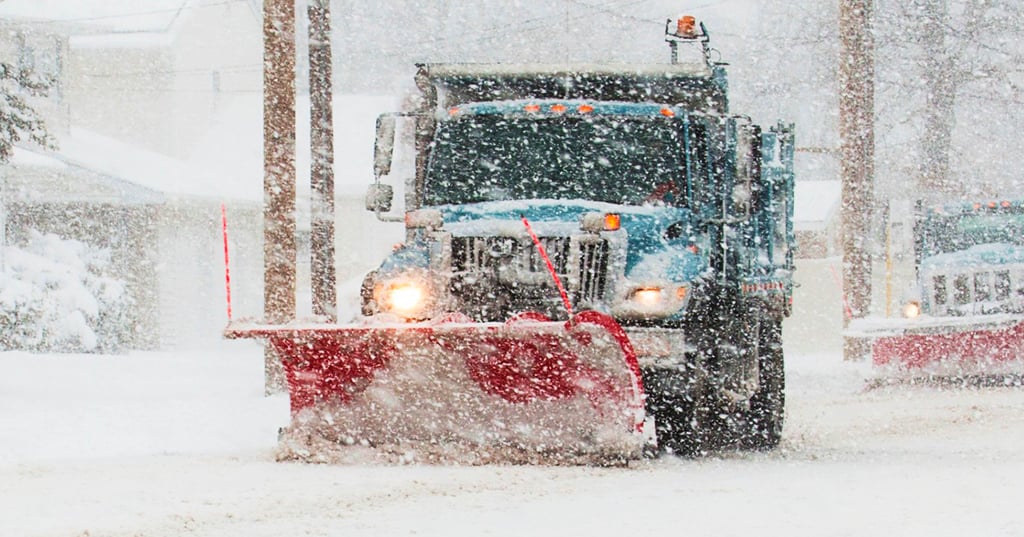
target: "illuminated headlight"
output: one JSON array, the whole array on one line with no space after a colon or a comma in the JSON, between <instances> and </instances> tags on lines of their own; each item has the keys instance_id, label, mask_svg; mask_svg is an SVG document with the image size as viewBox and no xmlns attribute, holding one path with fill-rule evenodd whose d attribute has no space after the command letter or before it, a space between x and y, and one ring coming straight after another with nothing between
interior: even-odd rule
<instances>
[{"instance_id":1,"label":"illuminated headlight","mask_svg":"<svg viewBox=\"0 0 1024 537\"><path fill-rule=\"evenodd\" d=\"M637 289L633 293L631 299L637 303L644 306L653 306L663 301L663 289L659 287L646 287Z\"/></svg>"},{"instance_id":2,"label":"illuminated headlight","mask_svg":"<svg viewBox=\"0 0 1024 537\"><path fill-rule=\"evenodd\" d=\"M381 311L393 313L406 318L420 318L425 316L429 295L428 287L422 282L415 280L403 280L383 283L378 285L375 290L375 299Z\"/></svg>"},{"instance_id":3,"label":"illuminated headlight","mask_svg":"<svg viewBox=\"0 0 1024 537\"><path fill-rule=\"evenodd\" d=\"M613 307L613 313L624 318L647 318L668 316L676 313L686 306L688 291L688 287L684 285L674 286L649 285L634 288L625 295L624 300Z\"/></svg>"},{"instance_id":4,"label":"illuminated headlight","mask_svg":"<svg viewBox=\"0 0 1024 537\"><path fill-rule=\"evenodd\" d=\"M910 319L918 317L921 313L921 307L919 303L915 301L912 301L905 304L902 311L904 317Z\"/></svg>"}]
</instances>

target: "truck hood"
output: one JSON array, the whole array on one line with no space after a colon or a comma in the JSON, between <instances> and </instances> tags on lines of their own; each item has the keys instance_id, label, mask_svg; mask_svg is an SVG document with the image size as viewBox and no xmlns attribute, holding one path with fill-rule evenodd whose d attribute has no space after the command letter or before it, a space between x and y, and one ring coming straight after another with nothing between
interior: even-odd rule
<instances>
[{"instance_id":1,"label":"truck hood","mask_svg":"<svg viewBox=\"0 0 1024 537\"><path fill-rule=\"evenodd\" d=\"M949 270L964 270L980 268L985 266L1017 264L1024 264L1024 247L1010 244L988 244L975 246L959 252L946 253L928 257L921 261L921 270L927 272Z\"/></svg>"},{"instance_id":2,"label":"truck hood","mask_svg":"<svg viewBox=\"0 0 1024 537\"><path fill-rule=\"evenodd\" d=\"M434 207L442 212L445 230L456 236L507 236L520 237L528 235L521 219L525 216L538 236L568 236L580 232L580 218L587 213L618 213L621 218L621 225L627 236L626 275L633 279L666 279L672 281L691 281L706 269L705 246L694 229L694 218L692 212L685 208L657 205L631 206L581 200L516 200L512 201L492 201L461 205L447 205Z\"/></svg>"}]
</instances>

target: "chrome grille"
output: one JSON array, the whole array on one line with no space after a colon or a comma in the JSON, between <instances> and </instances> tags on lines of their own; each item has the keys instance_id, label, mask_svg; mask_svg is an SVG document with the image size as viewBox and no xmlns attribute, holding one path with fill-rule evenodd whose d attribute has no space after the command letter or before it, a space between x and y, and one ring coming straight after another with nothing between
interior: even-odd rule
<instances>
[{"instance_id":1,"label":"chrome grille","mask_svg":"<svg viewBox=\"0 0 1024 537\"><path fill-rule=\"evenodd\" d=\"M598 303L603 300L608 283L608 268L610 256L609 243L603 239L574 240L569 237L540 237L540 242L548 256L557 275L571 289L576 303ZM532 240L507 237L451 237L451 266L453 273L490 272L501 264L515 266L520 274L536 275L527 279L536 283L554 284L547 275L548 270L542 255Z\"/></svg>"},{"instance_id":2,"label":"chrome grille","mask_svg":"<svg viewBox=\"0 0 1024 537\"><path fill-rule=\"evenodd\" d=\"M576 303L592 303L601 301L604 295L607 282L607 278L609 254L609 243L605 240L581 242L580 247L580 284Z\"/></svg>"},{"instance_id":3,"label":"chrome grille","mask_svg":"<svg viewBox=\"0 0 1024 537\"><path fill-rule=\"evenodd\" d=\"M476 271L493 268L502 259L512 258L514 265L527 272L547 272L547 266L539 251L531 240L524 241L510 237L453 237L451 243L452 269L456 272ZM560 277L566 274L569 255L570 241L568 237L543 237L539 239L551 262L555 271Z\"/></svg>"},{"instance_id":4,"label":"chrome grille","mask_svg":"<svg viewBox=\"0 0 1024 537\"><path fill-rule=\"evenodd\" d=\"M931 300L932 313L938 315L952 314L957 315L980 313L1011 312L1024 311L1024 270L1012 268L994 271L973 271L964 273L944 274L935 274L924 278L927 295Z\"/></svg>"}]
</instances>

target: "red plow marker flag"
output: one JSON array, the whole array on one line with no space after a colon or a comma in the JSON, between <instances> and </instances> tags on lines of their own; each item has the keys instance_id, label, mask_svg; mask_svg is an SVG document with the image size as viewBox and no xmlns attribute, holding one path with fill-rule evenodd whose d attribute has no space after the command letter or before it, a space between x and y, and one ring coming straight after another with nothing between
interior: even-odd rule
<instances>
[{"instance_id":1,"label":"red plow marker flag","mask_svg":"<svg viewBox=\"0 0 1024 537\"><path fill-rule=\"evenodd\" d=\"M221 205L221 216L224 254L225 276L225 281L227 316L229 323L232 319L231 288L229 254L228 232L227 221L226 206L223 202Z\"/></svg>"}]
</instances>

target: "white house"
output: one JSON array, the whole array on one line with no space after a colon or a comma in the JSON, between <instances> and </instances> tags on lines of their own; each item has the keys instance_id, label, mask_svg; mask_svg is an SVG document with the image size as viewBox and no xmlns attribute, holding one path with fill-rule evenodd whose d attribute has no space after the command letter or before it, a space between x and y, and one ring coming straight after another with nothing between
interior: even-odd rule
<instances>
[{"instance_id":1,"label":"white house","mask_svg":"<svg viewBox=\"0 0 1024 537\"><path fill-rule=\"evenodd\" d=\"M227 207L234 316L262 315L262 30L260 1L199 0L78 0L5 0L0 3L0 30L16 38L0 42L0 58L32 67L57 78L58 84L50 98L37 103L60 146L56 152L20 147L11 165L3 169L9 238L15 241L25 228L32 227L108 247L136 299L139 348L166 348L201 345L217 339L226 321L221 205ZM400 229L375 222L362 208L361 193L372 178L373 121L378 113L395 108L393 99L352 97L336 100L336 162L339 280L358 279L401 237ZM299 98L297 174L300 197L308 194L308 100ZM308 226L304 201L298 202L300 238ZM300 313L308 310L308 298L300 281ZM300 280L308 280L308 267L300 266ZM300 252L300 263L308 259L308 252Z\"/></svg>"}]
</instances>

